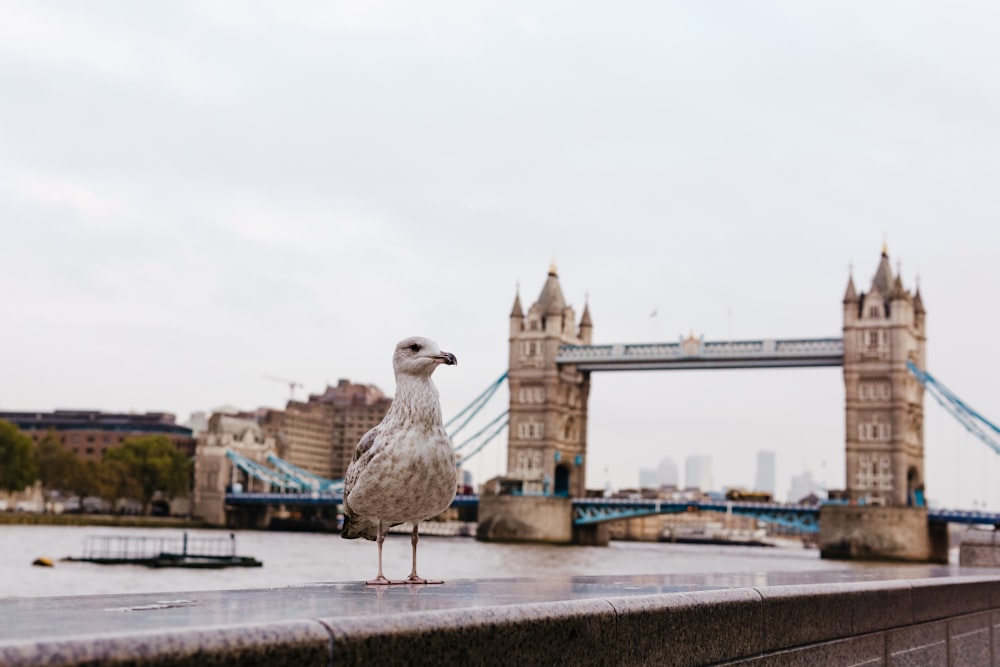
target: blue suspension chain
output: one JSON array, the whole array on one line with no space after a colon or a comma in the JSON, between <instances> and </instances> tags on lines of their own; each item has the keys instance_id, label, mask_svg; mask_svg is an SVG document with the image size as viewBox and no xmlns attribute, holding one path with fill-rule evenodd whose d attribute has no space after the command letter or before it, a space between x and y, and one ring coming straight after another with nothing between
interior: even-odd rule
<instances>
[{"instance_id":1,"label":"blue suspension chain","mask_svg":"<svg viewBox=\"0 0 1000 667\"><path fill-rule=\"evenodd\" d=\"M989 446L996 453L1000 454L1000 444L989 431L1000 435L1000 428L990 422L984 417L965 403L929 373L920 369L911 361L907 360L907 368L914 377L925 387L938 403L973 435Z\"/></svg>"},{"instance_id":2,"label":"blue suspension chain","mask_svg":"<svg viewBox=\"0 0 1000 667\"><path fill-rule=\"evenodd\" d=\"M455 447L455 451L458 452L479 437L498 422L509 414L509 410L505 410L487 424L476 433Z\"/></svg>"},{"instance_id":3,"label":"blue suspension chain","mask_svg":"<svg viewBox=\"0 0 1000 667\"><path fill-rule=\"evenodd\" d=\"M506 370L500 377L478 396L464 409L448 421L445 425L446 429L475 407L473 412L465 420L451 435L453 436L462 430L478 413L493 396L507 376Z\"/></svg>"},{"instance_id":4,"label":"blue suspension chain","mask_svg":"<svg viewBox=\"0 0 1000 667\"><path fill-rule=\"evenodd\" d=\"M473 450L464 456L459 460L458 465L463 465L470 459L477 454L498 435L508 426L509 421L504 421L496 430Z\"/></svg>"}]
</instances>

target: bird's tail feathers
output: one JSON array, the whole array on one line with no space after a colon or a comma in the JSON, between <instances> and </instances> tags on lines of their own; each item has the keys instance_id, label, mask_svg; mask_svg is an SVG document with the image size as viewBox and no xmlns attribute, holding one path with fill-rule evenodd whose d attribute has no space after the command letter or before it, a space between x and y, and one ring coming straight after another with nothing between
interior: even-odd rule
<instances>
[{"instance_id":1,"label":"bird's tail feathers","mask_svg":"<svg viewBox=\"0 0 1000 667\"><path fill-rule=\"evenodd\" d=\"M368 540L376 540L378 529L376 522L361 516L353 512L349 507L345 505L344 510L344 522L341 533L341 537L345 539L354 539L363 537Z\"/></svg>"}]
</instances>

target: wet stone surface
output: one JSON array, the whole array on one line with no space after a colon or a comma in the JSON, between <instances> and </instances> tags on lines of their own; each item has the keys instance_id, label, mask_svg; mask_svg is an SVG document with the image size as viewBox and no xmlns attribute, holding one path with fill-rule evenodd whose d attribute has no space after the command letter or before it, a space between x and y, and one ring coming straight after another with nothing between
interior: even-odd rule
<instances>
[{"instance_id":1,"label":"wet stone surface","mask_svg":"<svg viewBox=\"0 0 1000 667\"><path fill-rule=\"evenodd\" d=\"M359 581L266 589L65 597L0 599L0 667L39 664L223 664L235 659L242 664L359 664L374 661L391 665L396 655L411 662L421 655L427 665L458 660L466 664L489 664L507 648L531 664L550 664L572 650L582 664L669 662L692 665L751 657L917 622L912 613L932 607L964 629L965 616L977 614L962 651L982 652L980 635L988 637L990 612L1000 606L1000 570L910 566L799 572L454 580L441 585L367 586ZM664 623L674 629L672 642L662 641ZM804 628L800 620L805 616L813 620ZM938 650L930 644L912 650ZM730 632L735 622L744 632ZM907 639L901 629L892 636ZM878 619L867 612L879 608Z\"/></svg>"}]
</instances>

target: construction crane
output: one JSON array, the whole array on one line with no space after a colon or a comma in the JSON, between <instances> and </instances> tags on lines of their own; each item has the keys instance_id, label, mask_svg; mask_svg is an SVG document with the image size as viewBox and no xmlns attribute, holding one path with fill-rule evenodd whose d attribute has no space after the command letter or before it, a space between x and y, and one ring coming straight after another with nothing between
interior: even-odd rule
<instances>
[{"instance_id":1,"label":"construction crane","mask_svg":"<svg viewBox=\"0 0 1000 667\"><path fill-rule=\"evenodd\" d=\"M290 393L290 400L294 400L294 393L296 388L304 388L304 384L293 380L266 375L261 375L261 378L272 381L284 383L284 384L288 385Z\"/></svg>"}]
</instances>

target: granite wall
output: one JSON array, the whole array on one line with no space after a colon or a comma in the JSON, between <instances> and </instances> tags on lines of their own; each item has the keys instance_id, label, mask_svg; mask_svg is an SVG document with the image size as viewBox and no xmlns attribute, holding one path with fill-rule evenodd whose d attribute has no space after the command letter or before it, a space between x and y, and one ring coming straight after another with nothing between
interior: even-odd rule
<instances>
[{"instance_id":1,"label":"granite wall","mask_svg":"<svg viewBox=\"0 0 1000 667\"><path fill-rule=\"evenodd\" d=\"M210 626L197 619L222 618L236 600L221 592L191 608L190 624L174 623L157 631L110 630L81 637L59 622L71 597L21 603L22 609L53 622L41 638L0 640L0 666L17 667L32 665L96 665L148 667L174 665L636 665L742 665L765 666L814 665L976 665L1000 665L1000 576L948 577L936 579L774 586L631 595L623 584L615 596L517 604L498 600L491 605L404 613L385 611L326 616L320 609L316 617ZM138 628L146 611L137 608L122 618ZM301 588L294 594L300 609L313 592ZM177 619L188 618L188 608L172 609ZM16 608L0 600L0 612L16 612ZM545 586L541 579L532 588Z\"/></svg>"}]
</instances>

